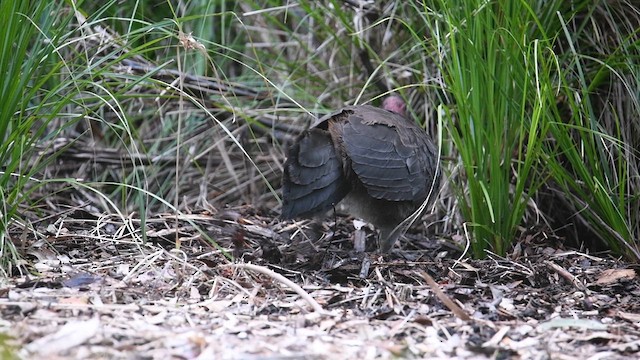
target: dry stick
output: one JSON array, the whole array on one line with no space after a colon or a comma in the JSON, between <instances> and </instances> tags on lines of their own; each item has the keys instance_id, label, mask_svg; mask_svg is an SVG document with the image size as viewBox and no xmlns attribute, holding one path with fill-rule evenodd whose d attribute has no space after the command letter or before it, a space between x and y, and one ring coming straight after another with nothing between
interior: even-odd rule
<instances>
[{"instance_id":1,"label":"dry stick","mask_svg":"<svg viewBox=\"0 0 640 360\"><path fill-rule=\"evenodd\" d=\"M568 281L579 290L583 291L585 288L584 286L576 277L560 266L550 261L546 260L544 262L546 266L557 273Z\"/></svg>"},{"instance_id":2,"label":"dry stick","mask_svg":"<svg viewBox=\"0 0 640 360\"><path fill-rule=\"evenodd\" d=\"M302 297L313 309L316 312L323 314L328 314L315 300L315 299L299 286L290 280L283 276L267 268L260 266L252 264L228 264L227 266L248 270L251 270L269 276L275 280L280 282L292 289L296 293Z\"/></svg>"},{"instance_id":3,"label":"dry stick","mask_svg":"<svg viewBox=\"0 0 640 360\"><path fill-rule=\"evenodd\" d=\"M435 294L444 304L448 308L459 318L464 321L468 321L472 318L448 296L441 290L439 286L428 273L423 270L419 270L419 273L421 276L428 284L431 287Z\"/></svg>"}]
</instances>

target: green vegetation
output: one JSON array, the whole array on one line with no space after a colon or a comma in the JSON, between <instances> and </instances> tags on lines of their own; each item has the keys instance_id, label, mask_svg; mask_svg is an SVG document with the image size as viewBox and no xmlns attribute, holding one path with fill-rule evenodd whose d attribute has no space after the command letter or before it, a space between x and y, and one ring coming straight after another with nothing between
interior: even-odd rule
<instances>
[{"instance_id":1,"label":"green vegetation","mask_svg":"<svg viewBox=\"0 0 640 360\"><path fill-rule=\"evenodd\" d=\"M425 125L441 144L447 182L436 203L437 216L446 220L433 225L447 239L458 233L471 241L472 256L482 257L489 250L503 255L528 228L542 227L599 248L606 248L637 262L640 258L637 240L640 236L640 160L639 46L640 8L624 1L392 1L361 5L353 1L184 1L177 7L167 0L117 1L103 2L0 2L0 19L6 25L2 31L0 134L4 137L0 148L2 212L0 224L1 268L7 273L18 260L17 237L37 232L37 219L76 209L144 218L151 213L247 203L262 209L278 208L277 191L287 136L327 110L349 103L380 102L380 98L393 90L409 101L414 118Z\"/></svg>"},{"instance_id":2,"label":"green vegetation","mask_svg":"<svg viewBox=\"0 0 640 360\"><path fill-rule=\"evenodd\" d=\"M62 121L69 116L64 113L64 104L72 101L64 92L69 83L60 83L65 64L60 58L56 48L64 39L63 30L68 19L50 15L59 12L60 5L50 4L46 2L1 2L0 7L0 21L3 25L3 32L0 38L0 51L4 54L0 58L0 97L2 101L0 112L0 135L2 139L0 146L0 161L2 168L0 175L0 198L2 202L0 217L0 269L8 270L19 258L13 243L8 236L7 230L13 220L17 218L21 209L32 203L29 188L41 185L34 177L39 175L45 165L52 160L44 157L35 150L40 144L52 140L60 130L50 128L53 121Z\"/></svg>"}]
</instances>

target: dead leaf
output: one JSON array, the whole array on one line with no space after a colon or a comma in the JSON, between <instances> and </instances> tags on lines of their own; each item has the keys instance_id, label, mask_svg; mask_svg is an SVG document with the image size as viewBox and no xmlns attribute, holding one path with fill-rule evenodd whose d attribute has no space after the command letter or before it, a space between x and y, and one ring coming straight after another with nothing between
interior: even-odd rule
<instances>
[{"instance_id":1,"label":"dead leaf","mask_svg":"<svg viewBox=\"0 0 640 360\"><path fill-rule=\"evenodd\" d=\"M100 321L98 317L85 321L70 321L62 327L56 332L35 340L26 346L27 351L35 355L39 355L47 357L61 352L82 344L95 335L100 327Z\"/></svg>"},{"instance_id":2,"label":"dead leaf","mask_svg":"<svg viewBox=\"0 0 640 360\"><path fill-rule=\"evenodd\" d=\"M72 297L62 298L58 302L62 304L79 305L87 305L89 302L89 298L85 296L70 296Z\"/></svg>"},{"instance_id":3,"label":"dead leaf","mask_svg":"<svg viewBox=\"0 0 640 360\"><path fill-rule=\"evenodd\" d=\"M635 271L632 269L605 269L601 274L596 282L597 285L607 285L612 284L618 282L622 280L629 280L635 278Z\"/></svg>"},{"instance_id":4,"label":"dead leaf","mask_svg":"<svg viewBox=\"0 0 640 360\"><path fill-rule=\"evenodd\" d=\"M596 320L582 319L566 318L558 317L549 321L542 323L538 326L538 329L544 331L557 328L575 328L593 330L606 330L608 326Z\"/></svg>"},{"instance_id":5,"label":"dead leaf","mask_svg":"<svg viewBox=\"0 0 640 360\"><path fill-rule=\"evenodd\" d=\"M618 317L619 317L630 322L639 323L640 321L640 314L625 312L619 311L620 312L617 312Z\"/></svg>"}]
</instances>

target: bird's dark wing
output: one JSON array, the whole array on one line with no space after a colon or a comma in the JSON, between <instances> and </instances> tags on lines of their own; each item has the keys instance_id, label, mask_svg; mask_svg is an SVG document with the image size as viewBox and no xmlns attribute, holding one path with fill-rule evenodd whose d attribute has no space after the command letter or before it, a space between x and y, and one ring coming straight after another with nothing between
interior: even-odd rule
<instances>
[{"instance_id":1,"label":"bird's dark wing","mask_svg":"<svg viewBox=\"0 0 640 360\"><path fill-rule=\"evenodd\" d=\"M290 150L284 166L283 183L283 199L282 218L287 219L317 215L327 211L347 194L349 187L345 179L342 168L342 163L336 153L329 132L320 129L312 128L301 136L299 140Z\"/></svg>"},{"instance_id":2,"label":"bird's dark wing","mask_svg":"<svg viewBox=\"0 0 640 360\"><path fill-rule=\"evenodd\" d=\"M373 198L392 201L422 201L426 196L431 177L426 164L434 154L429 154L430 144L426 134L414 123L397 114L381 109L368 106L352 107L352 112L344 123L342 139L346 153L351 161L351 167L367 190Z\"/></svg>"}]
</instances>

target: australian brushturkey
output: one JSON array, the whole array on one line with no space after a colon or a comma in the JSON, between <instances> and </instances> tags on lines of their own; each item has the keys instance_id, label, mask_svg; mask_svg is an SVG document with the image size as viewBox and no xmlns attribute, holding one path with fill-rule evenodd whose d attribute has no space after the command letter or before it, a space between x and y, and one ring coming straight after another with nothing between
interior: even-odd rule
<instances>
[{"instance_id":1,"label":"australian brushturkey","mask_svg":"<svg viewBox=\"0 0 640 360\"><path fill-rule=\"evenodd\" d=\"M418 209L428 196L435 198L440 182L436 149L430 137L414 122L405 117L405 104L398 96L392 96L385 99L382 109L367 105L349 106L323 117L301 135L290 149L284 166L282 219L321 216L341 201L350 214L373 224L380 232L378 247L383 252L387 252L404 231L397 226Z\"/></svg>"}]
</instances>

